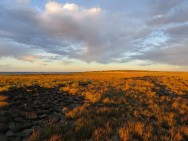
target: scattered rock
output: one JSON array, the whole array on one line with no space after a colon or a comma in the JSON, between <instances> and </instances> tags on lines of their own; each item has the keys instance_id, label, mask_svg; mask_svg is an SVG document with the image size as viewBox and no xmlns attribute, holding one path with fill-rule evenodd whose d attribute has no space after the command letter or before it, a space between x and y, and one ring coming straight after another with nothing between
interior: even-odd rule
<instances>
[{"instance_id":1,"label":"scattered rock","mask_svg":"<svg viewBox=\"0 0 188 141\"><path fill-rule=\"evenodd\" d=\"M14 141L20 141L25 139L27 140L29 136L32 132L34 127L35 128L42 128L48 122L66 124L72 125L74 123L72 122L67 122L65 115L70 109L77 107L81 103L83 99L79 98L74 98L74 97L67 94L60 94L58 88L54 93L54 89L47 91L38 87L30 87L32 88L27 88L27 93L24 88L23 88L19 90L15 89L8 93L7 92L9 102L9 106L5 109L0 111L0 141L9 141L7 140ZM34 95L35 93L39 94L35 97Z\"/></svg>"},{"instance_id":2,"label":"scattered rock","mask_svg":"<svg viewBox=\"0 0 188 141\"><path fill-rule=\"evenodd\" d=\"M38 117L36 112L32 111L33 112L26 112L26 119L30 119L33 120L38 118L36 117Z\"/></svg>"},{"instance_id":3,"label":"scattered rock","mask_svg":"<svg viewBox=\"0 0 188 141\"><path fill-rule=\"evenodd\" d=\"M24 121L26 122L20 123L20 126L19 126L21 130L23 129L30 128L33 124L30 122Z\"/></svg>"},{"instance_id":4,"label":"scattered rock","mask_svg":"<svg viewBox=\"0 0 188 141\"><path fill-rule=\"evenodd\" d=\"M26 111L33 111L33 107L30 105L25 105L24 108Z\"/></svg>"},{"instance_id":5,"label":"scattered rock","mask_svg":"<svg viewBox=\"0 0 188 141\"><path fill-rule=\"evenodd\" d=\"M118 137L119 136L115 135L111 137L111 140L114 141L119 141Z\"/></svg>"},{"instance_id":6,"label":"scattered rock","mask_svg":"<svg viewBox=\"0 0 188 141\"><path fill-rule=\"evenodd\" d=\"M8 141L8 137L6 135L0 134L0 140L3 141Z\"/></svg>"},{"instance_id":7,"label":"scattered rock","mask_svg":"<svg viewBox=\"0 0 188 141\"><path fill-rule=\"evenodd\" d=\"M24 111L20 111L19 114L21 117L25 117L25 112Z\"/></svg>"},{"instance_id":8,"label":"scattered rock","mask_svg":"<svg viewBox=\"0 0 188 141\"><path fill-rule=\"evenodd\" d=\"M62 119L61 118L60 123L64 124L62 123L65 123L65 121L66 120Z\"/></svg>"},{"instance_id":9,"label":"scattered rock","mask_svg":"<svg viewBox=\"0 0 188 141\"><path fill-rule=\"evenodd\" d=\"M17 137L13 140L16 141L21 141L21 137Z\"/></svg>"},{"instance_id":10,"label":"scattered rock","mask_svg":"<svg viewBox=\"0 0 188 141\"><path fill-rule=\"evenodd\" d=\"M14 136L15 134L12 130L8 130L10 131L7 131L6 136L11 137L9 136Z\"/></svg>"},{"instance_id":11,"label":"scattered rock","mask_svg":"<svg viewBox=\"0 0 188 141\"><path fill-rule=\"evenodd\" d=\"M11 122L13 121L9 122L8 127L9 125L9 129L14 130L16 130L16 127L15 122Z\"/></svg>"},{"instance_id":12,"label":"scattered rock","mask_svg":"<svg viewBox=\"0 0 188 141\"><path fill-rule=\"evenodd\" d=\"M80 106L79 104L72 104L68 106L68 107L72 109L73 108Z\"/></svg>"},{"instance_id":13,"label":"scattered rock","mask_svg":"<svg viewBox=\"0 0 188 141\"><path fill-rule=\"evenodd\" d=\"M49 117L49 121L53 123L57 123L60 119L59 117L52 115L50 116Z\"/></svg>"},{"instance_id":14,"label":"scattered rock","mask_svg":"<svg viewBox=\"0 0 188 141\"><path fill-rule=\"evenodd\" d=\"M57 112L61 112L61 106L57 106L52 109Z\"/></svg>"},{"instance_id":15,"label":"scattered rock","mask_svg":"<svg viewBox=\"0 0 188 141\"><path fill-rule=\"evenodd\" d=\"M1 116L0 117L0 123L5 123L9 121L9 117L8 119L5 115Z\"/></svg>"},{"instance_id":16,"label":"scattered rock","mask_svg":"<svg viewBox=\"0 0 188 141\"><path fill-rule=\"evenodd\" d=\"M19 116L18 111L14 111L15 112L11 113L11 115L14 119L15 118Z\"/></svg>"},{"instance_id":17,"label":"scattered rock","mask_svg":"<svg viewBox=\"0 0 188 141\"><path fill-rule=\"evenodd\" d=\"M3 123L1 123L0 126L0 132L5 133L7 132L9 128L7 124Z\"/></svg>"},{"instance_id":18,"label":"scattered rock","mask_svg":"<svg viewBox=\"0 0 188 141\"><path fill-rule=\"evenodd\" d=\"M47 110L41 110L37 111L37 114L41 115L45 114L49 114L50 112Z\"/></svg>"},{"instance_id":19,"label":"scattered rock","mask_svg":"<svg viewBox=\"0 0 188 141\"><path fill-rule=\"evenodd\" d=\"M146 120L140 115L138 116L141 121L142 121Z\"/></svg>"},{"instance_id":20,"label":"scattered rock","mask_svg":"<svg viewBox=\"0 0 188 141\"><path fill-rule=\"evenodd\" d=\"M10 130L14 131L15 132L22 131L20 130L25 129L30 127L33 125L31 123L26 121L24 122L16 123L11 121L10 123L9 121L9 125L8 125Z\"/></svg>"},{"instance_id":21,"label":"scattered rock","mask_svg":"<svg viewBox=\"0 0 188 141\"><path fill-rule=\"evenodd\" d=\"M23 121L23 118L19 117L15 118L14 119L15 122L19 122Z\"/></svg>"},{"instance_id":22,"label":"scattered rock","mask_svg":"<svg viewBox=\"0 0 188 141\"><path fill-rule=\"evenodd\" d=\"M47 116L47 114L42 114L44 115L40 115L39 118L42 119L46 118Z\"/></svg>"},{"instance_id":23,"label":"scattered rock","mask_svg":"<svg viewBox=\"0 0 188 141\"><path fill-rule=\"evenodd\" d=\"M24 137L28 137L33 131L33 129L26 129L22 131Z\"/></svg>"}]
</instances>

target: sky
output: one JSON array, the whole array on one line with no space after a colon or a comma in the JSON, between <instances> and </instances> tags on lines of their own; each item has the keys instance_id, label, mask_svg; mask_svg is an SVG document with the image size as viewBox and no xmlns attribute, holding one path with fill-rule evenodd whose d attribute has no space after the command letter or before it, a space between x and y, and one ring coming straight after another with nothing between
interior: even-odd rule
<instances>
[{"instance_id":1,"label":"sky","mask_svg":"<svg viewBox=\"0 0 188 141\"><path fill-rule=\"evenodd\" d=\"M23 72L37 72L57 72L80 71L113 70L151 70L174 71L188 71L188 0L96 0L0 0L0 72L6 72L16 71Z\"/></svg>"}]
</instances>

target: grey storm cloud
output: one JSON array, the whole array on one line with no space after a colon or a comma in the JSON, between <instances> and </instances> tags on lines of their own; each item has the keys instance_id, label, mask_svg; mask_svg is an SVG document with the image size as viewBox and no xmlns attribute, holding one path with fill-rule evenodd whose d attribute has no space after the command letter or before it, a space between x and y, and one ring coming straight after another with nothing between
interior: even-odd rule
<instances>
[{"instance_id":1,"label":"grey storm cloud","mask_svg":"<svg viewBox=\"0 0 188 141\"><path fill-rule=\"evenodd\" d=\"M188 41L187 39L187 41L182 43L181 45L179 42L179 44L172 46L174 47L159 49L155 49L147 52L143 52L143 54L139 55L135 55L134 57L135 59L146 60L152 61L158 63L164 62L162 63L167 64L176 65L187 66L188 64L187 62L188 58L188 54L187 56L188 50L188 46L187 48Z\"/></svg>"},{"instance_id":2,"label":"grey storm cloud","mask_svg":"<svg viewBox=\"0 0 188 141\"><path fill-rule=\"evenodd\" d=\"M155 47L150 50L146 51L141 51L140 54L132 56L132 59L137 59L150 61L158 63L161 63L174 65L187 66L188 64L187 59L188 61L188 41L187 36L188 38L188 33L187 28L188 30L188 24L182 24L184 25L180 25L173 27L168 28L165 32L169 37L169 39L161 46L156 45Z\"/></svg>"},{"instance_id":3,"label":"grey storm cloud","mask_svg":"<svg viewBox=\"0 0 188 141\"><path fill-rule=\"evenodd\" d=\"M177 0L167 1L158 0L150 1L146 0L143 8L140 13L135 14L131 16L130 7L129 12L123 11L119 12L115 12L103 9L99 7L93 7L87 8L71 3L62 4L57 2L47 2L44 10L38 11L28 6L22 6L17 3L15 6L8 6L0 3L0 57L10 56L20 59L28 55L34 55L35 50L41 49L45 52L54 54L58 56L54 58L60 60L62 58L59 56L82 60L86 62L90 62L94 61L100 63L118 62L127 62L136 59L145 60L149 60L154 62L167 63L175 65L188 65L186 61L187 58L185 54L187 53L186 40L187 33L186 30L188 18L186 12L188 6L184 4L187 1L181 1ZM151 44L151 50L143 51L145 48L144 41L155 31L163 32L169 39L163 43L160 42L160 45ZM48 62L50 62L50 57L46 57ZM138 55L132 55L126 56L128 53ZM177 41L177 37L182 37ZM178 16L181 12L182 17ZM182 60L181 63L176 60ZM161 46L165 45L164 48ZM172 26L171 24L176 24Z\"/></svg>"},{"instance_id":4,"label":"grey storm cloud","mask_svg":"<svg viewBox=\"0 0 188 141\"><path fill-rule=\"evenodd\" d=\"M183 1L182 4L173 8L165 13L163 13L153 16L152 20L151 18L148 23L152 26L164 26L168 24L180 24L186 22L188 22L188 16L187 12L188 10L188 6L183 4Z\"/></svg>"},{"instance_id":5,"label":"grey storm cloud","mask_svg":"<svg viewBox=\"0 0 188 141\"><path fill-rule=\"evenodd\" d=\"M153 1L149 1L149 7L148 7L150 11L151 14L154 15L163 15L170 12L172 9L180 4L184 1L186 0L180 0L182 1L178 0L169 0L171 1L165 0L166 1L162 0L151 0Z\"/></svg>"},{"instance_id":6,"label":"grey storm cloud","mask_svg":"<svg viewBox=\"0 0 188 141\"><path fill-rule=\"evenodd\" d=\"M188 27L188 24L182 24L184 25L180 25L176 27L169 28L166 30L166 34L170 35L170 37L172 37L174 39L179 39L177 40L182 41L182 39L187 39L188 35L188 29L187 31Z\"/></svg>"},{"instance_id":7,"label":"grey storm cloud","mask_svg":"<svg viewBox=\"0 0 188 141\"><path fill-rule=\"evenodd\" d=\"M21 45L10 41L11 40L7 40L0 38L0 57L8 57L21 58L19 57L24 56L26 55L30 52L28 48L25 47L25 45Z\"/></svg>"}]
</instances>

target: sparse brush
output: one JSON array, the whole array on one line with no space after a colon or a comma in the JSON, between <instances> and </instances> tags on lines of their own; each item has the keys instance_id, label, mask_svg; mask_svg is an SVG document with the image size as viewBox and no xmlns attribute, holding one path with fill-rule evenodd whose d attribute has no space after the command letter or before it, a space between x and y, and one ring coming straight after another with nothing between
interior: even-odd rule
<instances>
[{"instance_id":1,"label":"sparse brush","mask_svg":"<svg viewBox=\"0 0 188 141\"><path fill-rule=\"evenodd\" d=\"M125 72L121 73L117 72L95 72L79 73L68 75L36 75L8 76L10 75L1 76L0 83L0 107L9 107L9 97L3 95L10 95L14 97L13 93L15 90L15 95L33 95L32 99L40 98L40 94L48 94L52 92L54 96L59 95L75 97L70 99L67 99L68 103L64 102L64 97L51 106L55 107L64 105L63 113L57 113L58 117L60 114L64 120L62 124L58 123L57 124L53 123L40 130L34 130L29 140L50 140L48 141L68 140L72 141L77 140L113 140L113 136L117 136L116 140L126 141L137 140L142 140L146 141L155 140L169 140L176 141L188 139L188 129L187 125L188 119L188 101L187 97L188 87L188 73L164 72ZM76 97L82 97L83 101L76 100ZM38 97L35 97L34 93L38 93ZM77 105L76 108L70 106L72 105Z\"/></svg>"},{"instance_id":2,"label":"sparse brush","mask_svg":"<svg viewBox=\"0 0 188 141\"><path fill-rule=\"evenodd\" d=\"M0 108L8 106L8 103L6 102L0 101Z\"/></svg>"},{"instance_id":3,"label":"sparse brush","mask_svg":"<svg viewBox=\"0 0 188 141\"><path fill-rule=\"evenodd\" d=\"M6 102L7 98L6 96L0 95L0 108L8 106L8 102Z\"/></svg>"},{"instance_id":4,"label":"sparse brush","mask_svg":"<svg viewBox=\"0 0 188 141\"><path fill-rule=\"evenodd\" d=\"M0 101L4 101L7 100L7 97L2 95L0 95Z\"/></svg>"}]
</instances>

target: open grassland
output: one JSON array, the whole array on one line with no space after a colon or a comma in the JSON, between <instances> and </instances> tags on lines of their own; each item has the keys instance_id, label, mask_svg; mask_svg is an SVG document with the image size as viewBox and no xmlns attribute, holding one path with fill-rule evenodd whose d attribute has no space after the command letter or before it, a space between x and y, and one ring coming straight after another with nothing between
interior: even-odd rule
<instances>
[{"instance_id":1,"label":"open grassland","mask_svg":"<svg viewBox=\"0 0 188 141\"><path fill-rule=\"evenodd\" d=\"M93 72L77 73L62 75L0 75L0 138L12 140L17 139L21 140L23 139L39 141L46 140L57 141L55 140L70 141L130 141L134 140L153 141L184 141L188 140L188 73L184 72L158 72L136 71L110 71L106 72Z\"/></svg>"}]
</instances>

